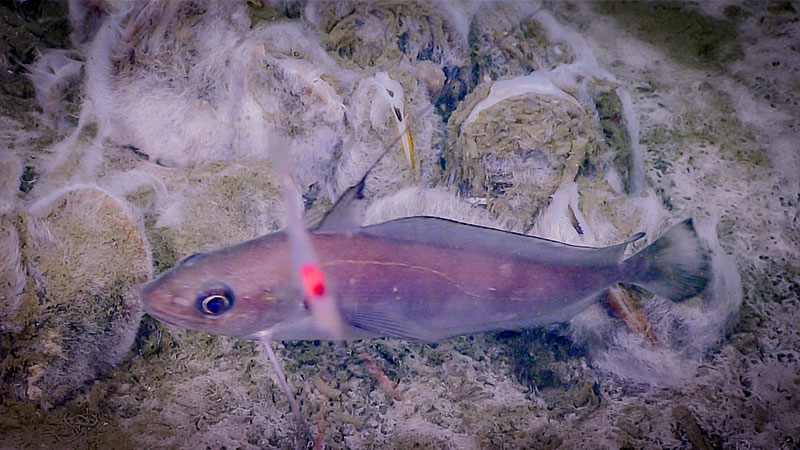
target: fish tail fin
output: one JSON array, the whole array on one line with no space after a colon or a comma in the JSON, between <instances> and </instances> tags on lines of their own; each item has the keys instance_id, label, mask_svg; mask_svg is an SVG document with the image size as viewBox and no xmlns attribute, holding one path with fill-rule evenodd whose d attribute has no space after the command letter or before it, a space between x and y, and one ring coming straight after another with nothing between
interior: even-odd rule
<instances>
[{"instance_id":1,"label":"fish tail fin","mask_svg":"<svg viewBox=\"0 0 800 450\"><path fill-rule=\"evenodd\" d=\"M691 218L671 228L658 239L640 252L622 262L623 282L639 286L658 295L677 302L699 294L705 289L710 277L709 255L703 247L693 225Z\"/></svg>"}]
</instances>

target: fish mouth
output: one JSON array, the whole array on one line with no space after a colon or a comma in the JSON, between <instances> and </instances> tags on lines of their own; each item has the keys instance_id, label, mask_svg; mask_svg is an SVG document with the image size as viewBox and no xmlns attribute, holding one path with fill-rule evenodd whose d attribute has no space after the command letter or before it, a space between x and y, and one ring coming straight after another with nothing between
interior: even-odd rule
<instances>
[{"instance_id":1,"label":"fish mouth","mask_svg":"<svg viewBox=\"0 0 800 450\"><path fill-rule=\"evenodd\" d=\"M159 321L171 325L181 327L183 326L178 320L174 319L175 314L170 314L164 307L165 305L169 305L174 302L175 296L171 294L166 297L156 299L150 292L152 291L152 283L145 284L140 291L140 299L144 312Z\"/></svg>"},{"instance_id":2,"label":"fish mouth","mask_svg":"<svg viewBox=\"0 0 800 450\"><path fill-rule=\"evenodd\" d=\"M167 316L160 313L154 312L147 308L145 308L145 313L156 319L161 322L172 326L181 327L185 327L184 325L175 320L171 319Z\"/></svg>"}]
</instances>

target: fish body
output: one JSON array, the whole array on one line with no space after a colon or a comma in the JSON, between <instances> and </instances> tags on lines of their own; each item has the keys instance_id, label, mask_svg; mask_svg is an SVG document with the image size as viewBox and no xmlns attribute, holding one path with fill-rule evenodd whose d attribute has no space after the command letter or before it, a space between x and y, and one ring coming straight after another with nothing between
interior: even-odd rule
<instances>
[{"instance_id":1,"label":"fish body","mask_svg":"<svg viewBox=\"0 0 800 450\"><path fill-rule=\"evenodd\" d=\"M700 293L708 281L708 260L689 219L675 226L647 248L628 259L621 260L626 245L644 236L640 234L617 246L598 248L573 246L545 239L431 217L411 217L359 228L322 227L309 233L329 287L335 296L344 326L344 340L386 336L422 341L436 341L453 336L496 330L527 328L568 320L602 296L610 286L622 282L636 285L677 301ZM142 288L142 299L146 312L162 321L186 328L241 337L286 340L332 339L331 335L315 325L292 269L291 251L286 233L279 232L211 252L192 256Z\"/></svg>"}]
</instances>

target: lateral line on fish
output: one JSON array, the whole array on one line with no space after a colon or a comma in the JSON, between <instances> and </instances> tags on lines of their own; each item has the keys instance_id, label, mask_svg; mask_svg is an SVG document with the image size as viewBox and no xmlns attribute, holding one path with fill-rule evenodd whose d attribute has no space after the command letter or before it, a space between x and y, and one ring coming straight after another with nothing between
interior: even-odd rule
<instances>
[{"instance_id":1,"label":"lateral line on fish","mask_svg":"<svg viewBox=\"0 0 800 450\"><path fill-rule=\"evenodd\" d=\"M339 264L356 264L401 267L420 270L434 274L450 282L458 289L465 294L475 297L490 300L493 298L489 296L484 296L468 290L464 288L452 278L439 271L428 267L396 262L384 262L372 260L360 260L342 259L340 260L330 260L322 264L324 267ZM509 300L524 300L517 298L509 298Z\"/></svg>"}]
</instances>

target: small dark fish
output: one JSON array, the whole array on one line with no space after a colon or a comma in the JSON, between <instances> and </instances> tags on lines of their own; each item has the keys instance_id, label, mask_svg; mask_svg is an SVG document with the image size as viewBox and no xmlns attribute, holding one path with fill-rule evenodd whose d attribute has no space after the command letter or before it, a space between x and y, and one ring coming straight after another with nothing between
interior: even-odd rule
<instances>
[{"instance_id":1,"label":"small dark fish","mask_svg":"<svg viewBox=\"0 0 800 450\"><path fill-rule=\"evenodd\" d=\"M694 231L691 219L674 226L659 239L629 259L621 260L626 245L643 237L643 232L620 244L603 248L581 247L529 236L432 217L410 217L364 227L354 227L346 221L360 187L350 189L310 237L329 287L336 297L344 327L342 339L354 339L385 336L421 341L435 341L450 337L487 331L535 327L568 320L605 295L606 290L617 283L633 284L677 302L700 293L709 280L708 256ZM286 232L276 232L233 246L190 257L142 288L142 299L146 312L165 323L191 329L246 338L285 340L333 339L328 333L316 326L292 270L291 253Z\"/></svg>"}]
</instances>

